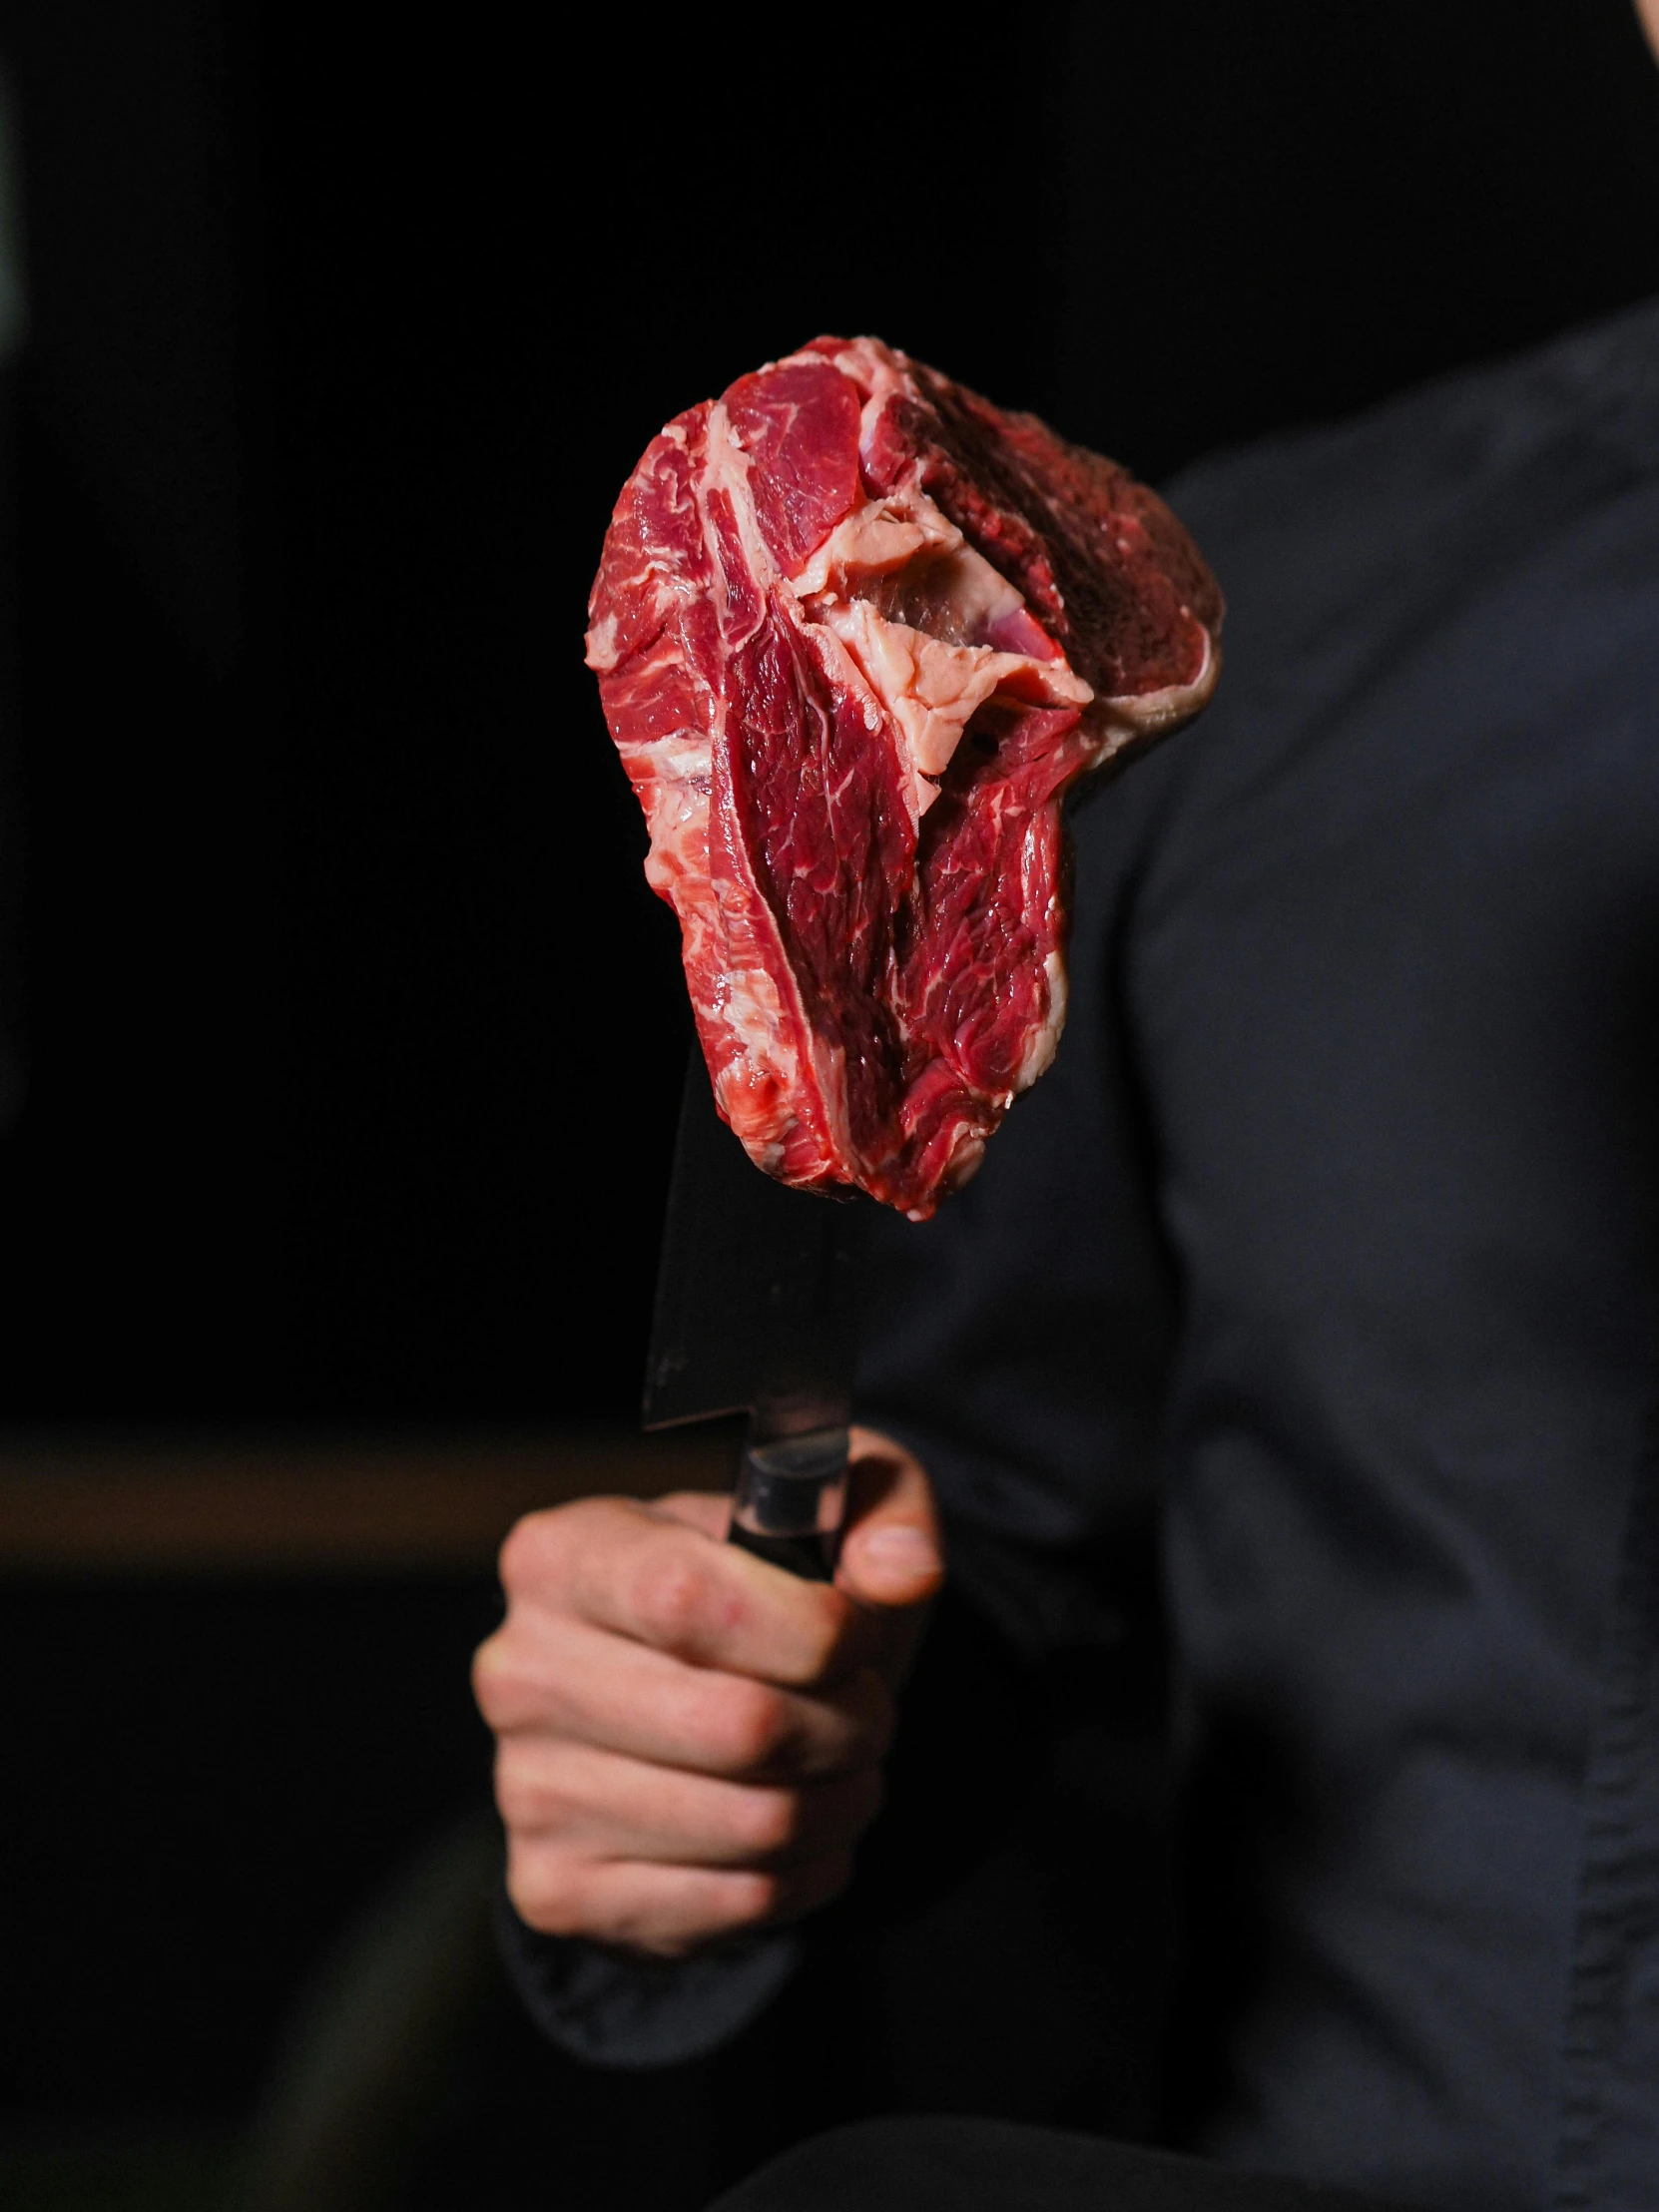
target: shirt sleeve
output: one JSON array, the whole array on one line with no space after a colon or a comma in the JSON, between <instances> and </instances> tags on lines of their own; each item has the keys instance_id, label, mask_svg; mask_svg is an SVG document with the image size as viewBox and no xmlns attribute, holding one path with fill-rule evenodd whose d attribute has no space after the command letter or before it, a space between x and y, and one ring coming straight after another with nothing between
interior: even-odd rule
<instances>
[{"instance_id":1,"label":"shirt sleeve","mask_svg":"<svg viewBox=\"0 0 1659 2212\"><path fill-rule=\"evenodd\" d=\"M706 2056L729 2041L759 2016L792 1976L800 1959L800 1939L788 1931L762 1932L682 1961L647 1960L583 1940L544 1936L522 1923L502 1890L496 1904L497 1938L510 1982L547 2039L573 2058L611 2068L641 2070L669 2066Z\"/></svg>"}]
</instances>

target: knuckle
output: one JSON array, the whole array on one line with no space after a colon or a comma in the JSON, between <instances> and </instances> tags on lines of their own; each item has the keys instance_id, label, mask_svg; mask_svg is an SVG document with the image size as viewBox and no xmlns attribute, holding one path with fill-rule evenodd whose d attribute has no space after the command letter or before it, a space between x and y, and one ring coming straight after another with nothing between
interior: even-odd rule
<instances>
[{"instance_id":1,"label":"knuckle","mask_svg":"<svg viewBox=\"0 0 1659 2212\"><path fill-rule=\"evenodd\" d=\"M484 1720L498 1734L533 1721L547 1696L528 1663L522 1637L514 1634L510 1623L480 1646L473 1656L471 1678L474 1699Z\"/></svg>"},{"instance_id":2,"label":"knuckle","mask_svg":"<svg viewBox=\"0 0 1659 2212\"><path fill-rule=\"evenodd\" d=\"M775 1917L781 1909L786 1894L782 1875L761 1870L752 1870L733 1875L724 1887L725 1926L728 1933L739 1932L764 1925Z\"/></svg>"},{"instance_id":3,"label":"knuckle","mask_svg":"<svg viewBox=\"0 0 1659 2212\"><path fill-rule=\"evenodd\" d=\"M549 1585L562 1578L574 1553L584 1547L602 1545L608 1534L614 1539L619 1526L619 1512L627 1511L624 1501L606 1497L588 1497L526 1513L511 1527L498 1554L498 1572L509 1598L544 1599Z\"/></svg>"},{"instance_id":4,"label":"knuckle","mask_svg":"<svg viewBox=\"0 0 1659 2212\"><path fill-rule=\"evenodd\" d=\"M802 1801L797 1793L780 1791L753 1791L746 1794L740 1802L737 1819L739 1845L749 1854L759 1858L769 1858L788 1851L799 1839L803 1823Z\"/></svg>"},{"instance_id":5,"label":"knuckle","mask_svg":"<svg viewBox=\"0 0 1659 2212\"><path fill-rule=\"evenodd\" d=\"M498 1573L503 1588L511 1597L524 1594L546 1578L561 1549L561 1519L569 1508L550 1508L523 1515L512 1527L502 1544L498 1557Z\"/></svg>"},{"instance_id":6,"label":"knuckle","mask_svg":"<svg viewBox=\"0 0 1659 2212\"><path fill-rule=\"evenodd\" d=\"M493 1725L496 1714L502 1707L506 1664L499 1631L477 1647L472 1657L470 1678L474 1700L486 1721Z\"/></svg>"},{"instance_id":7,"label":"knuckle","mask_svg":"<svg viewBox=\"0 0 1659 2212\"><path fill-rule=\"evenodd\" d=\"M506 1746L497 1757L494 1785L497 1808L508 1831L529 1832L543 1830L555 1824L559 1801L535 1763Z\"/></svg>"},{"instance_id":8,"label":"knuckle","mask_svg":"<svg viewBox=\"0 0 1659 2212\"><path fill-rule=\"evenodd\" d=\"M760 1770L774 1763L789 1746L795 1733L786 1694L766 1684L733 1677L719 1686L718 1694L711 1696L704 1730L716 1760L729 1770L739 1772Z\"/></svg>"},{"instance_id":9,"label":"knuckle","mask_svg":"<svg viewBox=\"0 0 1659 2212\"><path fill-rule=\"evenodd\" d=\"M521 1922L540 1933L553 1936L584 1934L583 1886L576 1870L564 1854L541 1850L530 1852L510 1846L506 1879L507 1896Z\"/></svg>"},{"instance_id":10,"label":"knuckle","mask_svg":"<svg viewBox=\"0 0 1659 2212\"><path fill-rule=\"evenodd\" d=\"M653 1633L671 1646L698 1642L706 1629L710 1610L708 1578L700 1563L675 1544L656 1547L635 1571L631 1599L637 1618Z\"/></svg>"}]
</instances>

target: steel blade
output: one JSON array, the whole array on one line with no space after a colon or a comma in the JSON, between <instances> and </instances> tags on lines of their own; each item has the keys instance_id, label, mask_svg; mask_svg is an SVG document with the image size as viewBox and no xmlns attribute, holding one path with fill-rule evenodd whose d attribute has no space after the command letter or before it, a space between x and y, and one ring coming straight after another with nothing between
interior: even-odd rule
<instances>
[{"instance_id":1,"label":"steel blade","mask_svg":"<svg viewBox=\"0 0 1659 2212\"><path fill-rule=\"evenodd\" d=\"M694 1048L688 1068L665 1227L643 1409L644 1426L652 1428L748 1409L756 1415L756 1432L780 1435L844 1426L848 1417L862 1206L790 1189L756 1168L717 1110L701 1052Z\"/></svg>"}]
</instances>

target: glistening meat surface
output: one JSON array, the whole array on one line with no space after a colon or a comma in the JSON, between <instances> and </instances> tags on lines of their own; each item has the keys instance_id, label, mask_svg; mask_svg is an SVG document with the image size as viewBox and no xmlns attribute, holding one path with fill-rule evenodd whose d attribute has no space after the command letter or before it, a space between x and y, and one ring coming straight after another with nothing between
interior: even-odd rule
<instances>
[{"instance_id":1,"label":"glistening meat surface","mask_svg":"<svg viewBox=\"0 0 1659 2212\"><path fill-rule=\"evenodd\" d=\"M971 1173L1010 1102L1049 1065L1065 1015L1063 793L1084 774L1197 712L1215 684L1222 605L1213 577L1173 514L1127 472L872 339L822 339L680 415L650 444L616 506L591 600L588 646L609 725L650 826L649 880L679 914L688 984L718 1103L758 1166L800 1187L855 1186L920 1220Z\"/></svg>"}]
</instances>

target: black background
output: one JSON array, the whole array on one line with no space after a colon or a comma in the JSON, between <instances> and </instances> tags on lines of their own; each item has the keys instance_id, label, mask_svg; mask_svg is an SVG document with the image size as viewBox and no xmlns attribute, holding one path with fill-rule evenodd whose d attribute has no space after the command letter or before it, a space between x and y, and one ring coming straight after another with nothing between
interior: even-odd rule
<instances>
[{"instance_id":1,"label":"black background","mask_svg":"<svg viewBox=\"0 0 1659 2212\"><path fill-rule=\"evenodd\" d=\"M5 841L12 934L4 977L24 1078L0 1147L0 1420L509 1423L631 1414L686 1031L671 922L640 877L643 836L580 661L584 598L612 498L662 419L820 329L871 330L1160 478L1215 445L1361 406L1415 378L1530 341L1659 287L1659 84L1624 0L1410 0L1371 10L1308 0L881 13L788 37L775 11L689 11L661 30L634 13L257 8L248 0L13 0L2 39L21 129L32 331L10 378L18 605ZM21 1705L7 1879L26 2000L0 2063L0 2102L236 2106L250 2092L275 2012L336 1915L441 1810L482 1787L483 1753L458 1677L485 1595L463 1591L18 1595L5 1665ZM125 1878L108 1871L108 1761L119 1744ZM141 1650L147 1670L114 1702L101 1688Z\"/></svg>"},{"instance_id":2,"label":"black background","mask_svg":"<svg viewBox=\"0 0 1659 2212\"><path fill-rule=\"evenodd\" d=\"M1624 0L1334 8L1312 1L954 14L890 13L880 37L792 46L740 11L649 45L622 11L547 26L485 7L390 31L366 8L250 10L229 0L14 5L9 42L24 138L35 342L19 373L23 1109L0 1154L5 1413L22 1416L507 1419L631 1410L684 1031L671 925L640 880L641 833L581 664L582 606L611 499L661 419L819 329L871 329L1159 476L1215 444L1360 405L1409 380L1623 302L1659 282L1659 89Z\"/></svg>"}]
</instances>

